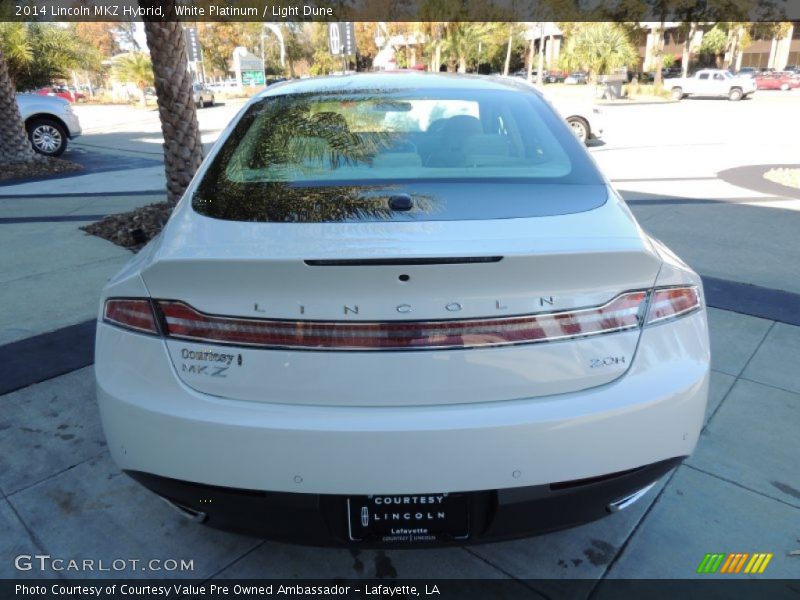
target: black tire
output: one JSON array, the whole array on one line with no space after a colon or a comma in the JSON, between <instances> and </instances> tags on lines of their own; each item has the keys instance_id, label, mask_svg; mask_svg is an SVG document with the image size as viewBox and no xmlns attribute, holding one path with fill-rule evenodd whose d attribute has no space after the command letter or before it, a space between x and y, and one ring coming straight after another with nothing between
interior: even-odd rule
<instances>
[{"instance_id":1,"label":"black tire","mask_svg":"<svg viewBox=\"0 0 800 600\"><path fill-rule=\"evenodd\" d=\"M743 91L739 88L732 88L729 93L728 98L731 101L740 101L743 97Z\"/></svg>"},{"instance_id":2,"label":"black tire","mask_svg":"<svg viewBox=\"0 0 800 600\"><path fill-rule=\"evenodd\" d=\"M780 90L784 91L788 91L790 89L790 85L788 83L784 83L780 85Z\"/></svg>"},{"instance_id":3,"label":"black tire","mask_svg":"<svg viewBox=\"0 0 800 600\"><path fill-rule=\"evenodd\" d=\"M43 155L57 157L63 154L67 147L68 141L68 135L65 127L60 123L52 119L42 117L38 117L27 121L26 126L29 139L35 151Z\"/></svg>"},{"instance_id":4,"label":"black tire","mask_svg":"<svg viewBox=\"0 0 800 600\"><path fill-rule=\"evenodd\" d=\"M680 101L683 97L683 92L681 87L673 87L671 90L671 98L676 101Z\"/></svg>"},{"instance_id":5,"label":"black tire","mask_svg":"<svg viewBox=\"0 0 800 600\"><path fill-rule=\"evenodd\" d=\"M590 127L587 121L581 117L574 116L567 118L567 122L570 126L577 137L581 141L585 144L589 141L591 134Z\"/></svg>"}]
</instances>

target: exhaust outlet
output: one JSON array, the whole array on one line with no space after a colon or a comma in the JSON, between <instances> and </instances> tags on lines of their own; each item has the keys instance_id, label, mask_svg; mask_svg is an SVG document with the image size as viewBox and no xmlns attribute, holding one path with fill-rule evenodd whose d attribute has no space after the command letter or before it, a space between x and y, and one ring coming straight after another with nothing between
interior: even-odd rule
<instances>
[{"instance_id":1,"label":"exhaust outlet","mask_svg":"<svg viewBox=\"0 0 800 600\"><path fill-rule=\"evenodd\" d=\"M610 513L615 513L629 507L645 495L657 482L654 482L637 491L632 494L610 503L607 507L607 511Z\"/></svg>"},{"instance_id":2,"label":"exhaust outlet","mask_svg":"<svg viewBox=\"0 0 800 600\"><path fill-rule=\"evenodd\" d=\"M167 498L161 497L161 499L178 512L178 513L192 522L199 523L204 523L207 519L207 515L205 512L199 511L173 501Z\"/></svg>"}]
</instances>

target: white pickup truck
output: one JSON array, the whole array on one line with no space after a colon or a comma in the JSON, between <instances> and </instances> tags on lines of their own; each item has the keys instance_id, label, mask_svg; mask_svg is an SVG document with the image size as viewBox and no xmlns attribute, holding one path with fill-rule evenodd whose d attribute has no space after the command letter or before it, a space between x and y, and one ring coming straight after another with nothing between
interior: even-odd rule
<instances>
[{"instance_id":1,"label":"white pickup truck","mask_svg":"<svg viewBox=\"0 0 800 600\"><path fill-rule=\"evenodd\" d=\"M669 90L673 99L677 100L689 96L719 96L726 97L732 101L737 101L748 96L756 91L756 84L754 79L746 77L736 77L726 70L716 69L704 69L696 72L693 76L685 78L669 78L664 80L664 87Z\"/></svg>"}]
</instances>

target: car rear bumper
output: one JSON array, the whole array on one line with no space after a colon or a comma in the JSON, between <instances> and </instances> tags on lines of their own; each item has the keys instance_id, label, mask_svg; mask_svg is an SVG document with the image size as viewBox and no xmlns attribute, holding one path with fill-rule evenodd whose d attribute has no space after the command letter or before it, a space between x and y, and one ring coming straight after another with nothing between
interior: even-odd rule
<instances>
[{"instance_id":1,"label":"car rear bumper","mask_svg":"<svg viewBox=\"0 0 800 600\"><path fill-rule=\"evenodd\" d=\"M604 122L601 117L595 114L591 122L591 130L590 135L591 139L598 140L602 140L604 133Z\"/></svg>"},{"instance_id":2,"label":"car rear bumper","mask_svg":"<svg viewBox=\"0 0 800 600\"><path fill-rule=\"evenodd\" d=\"M268 492L203 485L130 470L128 475L169 502L189 518L216 528L278 541L327 546L357 545L361 547L415 546L415 541L351 540L347 519L347 497L340 495ZM456 539L441 538L432 542L416 542L428 545L443 545L487 542L539 534L589 522L625 508L641 497L637 492L647 489L662 476L681 462L684 457L676 457L628 471L585 480L498 490L477 491L469 494L469 537Z\"/></svg>"},{"instance_id":3,"label":"car rear bumper","mask_svg":"<svg viewBox=\"0 0 800 600\"><path fill-rule=\"evenodd\" d=\"M634 361L627 373L611 383L579 392L517 400L448 405L408 406L312 406L229 400L195 391L178 380L162 339L123 331L99 322L96 360L97 398L110 452L121 469L220 487L278 492L336 495L387 493L414 494L518 488L601 476L691 454L703 423L708 390L709 356L705 313L699 312L681 319L644 329ZM379 378L365 372L363 381L351 385L371 385L380 394Z\"/></svg>"},{"instance_id":4,"label":"car rear bumper","mask_svg":"<svg viewBox=\"0 0 800 600\"><path fill-rule=\"evenodd\" d=\"M68 129L68 134L71 140L78 137L82 134L82 129L78 117L74 113L70 112L64 115L64 121Z\"/></svg>"}]
</instances>

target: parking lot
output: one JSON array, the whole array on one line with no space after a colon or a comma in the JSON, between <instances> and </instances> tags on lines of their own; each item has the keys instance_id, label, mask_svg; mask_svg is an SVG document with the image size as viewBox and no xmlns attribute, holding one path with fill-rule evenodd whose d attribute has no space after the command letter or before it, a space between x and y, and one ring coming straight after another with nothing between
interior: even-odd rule
<instances>
[{"instance_id":1,"label":"parking lot","mask_svg":"<svg viewBox=\"0 0 800 600\"><path fill-rule=\"evenodd\" d=\"M800 284L800 191L765 181L762 173L772 166L798 165L800 154L800 89L789 92L760 92L746 101L688 99L680 102L620 102L602 105L606 133L589 151L627 201L642 226L661 239L706 279L712 346L711 396L705 429L695 454L631 508L605 519L575 529L517 541L449 549L373 551L298 547L223 533L191 523L122 474L109 459L94 402L89 331L103 282L120 268L131 254L103 240L84 235L77 227L102 216L159 200L164 184L157 113L134 108L78 106L85 133L64 156L87 166L84 175L0 187L0 250L9 257L0 268L0 346L11 368L0 379L0 506L0 555L43 554L64 558L192 559L193 569L168 575L195 578L512 578L537 581L534 589L548 595L561 590L558 578L697 578L696 569L707 552L767 552L775 555L761 577L798 578L800 566L800 496ZM233 101L198 112L204 143L211 144L242 103ZM124 571L94 572L89 576L159 577L160 573L127 567ZM0 561L0 578L41 574L16 570L12 560ZM87 576L62 571L45 574L56 577Z\"/></svg>"}]
</instances>

